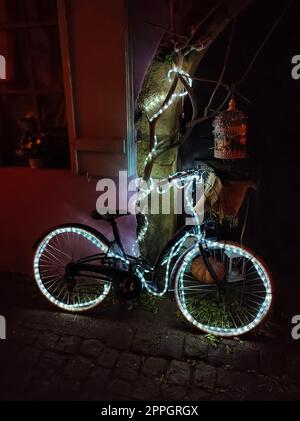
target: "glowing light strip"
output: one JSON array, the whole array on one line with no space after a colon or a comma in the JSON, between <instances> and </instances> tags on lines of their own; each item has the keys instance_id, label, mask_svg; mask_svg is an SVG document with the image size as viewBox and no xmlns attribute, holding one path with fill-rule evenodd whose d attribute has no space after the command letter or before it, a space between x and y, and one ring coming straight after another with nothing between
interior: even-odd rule
<instances>
[{"instance_id":1,"label":"glowing light strip","mask_svg":"<svg viewBox=\"0 0 300 421\"><path fill-rule=\"evenodd\" d=\"M100 249L105 253L106 253L108 249L106 244L102 243L98 238L91 233L83 229L76 227L72 227L70 226L57 229L48 234L43 240L38 247L34 257L34 273L37 284L39 288L43 294L50 302L58 307L68 311L83 311L94 307L104 300L108 294L111 288L111 283L107 282L104 286L103 293L96 299L92 300L88 303L81 303L69 305L63 303L58 300L51 295L45 287L40 275L39 265L40 259L51 239L58 235L65 233L74 233L80 235L93 243L96 247Z\"/></svg>"},{"instance_id":2,"label":"glowing light strip","mask_svg":"<svg viewBox=\"0 0 300 421\"><path fill-rule=\"evenodd\" d=\"M164 279L164 285L163 290L159 292L155 291L151 285L146 280L142 273L139 271L138 275L141 281L143 286L150 294L158 297L162 297L167 291L170 272L170 268L171 262L174 257L179 254L181 249L185 242L188 238L196 238L198 237L191 233L187 233L171 248L170 252L166 257L162 263L161 266L163 266L167 263Z\"/></svg>"},{"instance_id":3,"label":"glowing light strip","mask_svg":"<svg viewBox=\"0 0 300 421\"><path fill-rule=\"evenodd\" d=\"M182 265L179 269L176 275L175 286L175 293L176 299L181 311L188 321L201 330L217 336L228 337L241 335L255 328L267 314L270 308L272 300L272 292L271 283L268 275L258 260L248 252L235 246L216 242L206 241L206 244L211 248L222 248L231 251L249 259L253 264L263 283L266 291L266 296L264 302L261 307L254 320L250 323L248 325L237 328L223 328L207 326L195 320L189 312L183 299L180 292L183 286L183 279L185 271L188 265L199 253L198 247L196 246L191 250L187 252Z\"/></svg>"},{"instance_id":4,"label":"glowing light strip","mask_svg":"<svg viewBox=\"0 0 300 421\"><path fill-rule=\"evenodd\" d=\"M159 111L149 118L150 123L151 122L158 117L164 113L175 101L177 99L187 95L187 91L184 90L184 92L174 93L173 94L168 102L162 107L161 107ZM145 225L141 230L135 243L132 247L132 251L135 255L138 251L138 247L140 242L144 240L146 234L149 226L149 222L147 217L145 215ZM177 67L173 67L173 68L169 70L167 77L169 82L172 83L172 74L178 74L184 76L187 80L190 87L192 87L193 82L189 74L183 70ZM155 143L153 148L146 158L144 165L146 166L151 159L155 157L157 144L158 144L157 138L155 135ZM136 202L137 203L145 199L152 191L152 186L151 188L143 193L147 194L141 198L138 198ZM153 181L150 179L150 183ZM161 99L162 96L158 97Z\"/></svg>"},{"instance_id":5,"label":"glowing light strip","mask_svg":"<svg viewBox=\"0 0 300 421\"><path fill-rule=\"evenodd\" d=\"M203 183L203 174L200 176L198 172L195 172L195 174L185 175L180 176L182 177L176 177L177 173L171 176L172 180L171 183L167 180L166 186L158 187L156 186L157 193L162 195L169 191L174 186L179 189L187 188L188 192L188 196L190 194L189 189L192 189L194 179L197 182ZM140 242L144 240L149 227L149 221L146 215L144 213L144 225L141 229L137 238L135 242L132 246L132 252L135 256L138 252L138 247ZM145 189L141 187L139 189L139 193L137 199L135 203L141 202L147 198L152 192L155 188L154 180L150 177L149 184L149 188ZM192 201L188 201L185 195L186 205L186 209L188 208L196 221L196 225L199 226L200 225L198 216L194 209ZM202 234L199 232L199 237ZM143 182L143 180L140 181Z\"/></svg>"},{"instance_id":6,"label":"glowing light strip","mask_svg":"<svg viewBox=\"0 0 300 421\"><path fill-rule=\"evenodd\" d=\"M155 119L161 115L179 98L183 97L187 95L187 91L182 92L178 93L173 93L170 99L165 105L161 107L159 111L152 116L149 120L151 122ZM174 74L178 74L185 77L190 87L192 87L193 82L189 74L183 70L175 67L171 69L170 69L168 73L168 80L171 84L172 82L172 75Z\"/></svg>"},{"instance_id":7,"label":"glowing light strip","mask_svg":"<svg viewBox=\"0 0 300 421\"><path fill-rule=\"evenodd\" d=\"M187 95L187 91L184 90L184 92L174 93L173 94L169 101L163 106L159 109L159 111L149 118L150 123L151 122L158 117L164 113L177 99ZM172 74L179 74L185 77L190 87L192 87L193 82L189 74L183 70L176 67L170 69L167 77L170 83L172 83ZM155 135L155 143L154 147L150 153L148 155L145 161L145 167L149 161L155 156L157 144L157 138Z\"/></svg>"},{"instance_id":8,"label":"glowing light strip","mask_svg":"<svg viewBox=\"0 0 300 421\"><path fill-rule=\"evenodd\" d=\"M166 268L164 280L164 287L162 291L158 292L153 289L147 282L141 272L137 273L144 286L150 294L161 297L167 292L170 272L171 262L174 257L179 254L182 247L186 240L190 237L200 240L202 236L199 218L194 208L192 200L188 198L192 197L193 180L203 183L203 173L200 177L198 173L187 175L176 178L176 174L172 176L173 180L167 184L166 189L161 189L157 188L157 192L162 195L175 185L178 188L188 188L184 197L185 201L185 208L193 217L195 221L195 233L188 232L173 246L168 255L162 263L162 266L166 264ZM145 237L149 223L148 219L145 214L145 222L146 226L144 226L138 237L138 239L134 247ZM151 185L153 190L155 186L152 179ZM132 249L135 253L135 248ZM151 193L150 189L149 193Z\"/></svg>"}]
</instances>

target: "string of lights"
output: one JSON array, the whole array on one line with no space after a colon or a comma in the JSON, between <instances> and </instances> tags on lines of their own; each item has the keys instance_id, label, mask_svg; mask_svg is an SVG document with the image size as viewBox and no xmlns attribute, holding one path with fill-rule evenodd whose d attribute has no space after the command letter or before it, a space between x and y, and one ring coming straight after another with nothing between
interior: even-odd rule
<instances>
[{"instance_id":1,"label":"string of lights","mask_svg":"<svg viewBox=\"0 0 300 421\"><path fill-rule=\"evenodd\" d=\"M195 241L200 239L202 235L199 217L194 208L193 199L193 194L194 182L203 184L203 172L195 171L194 173L190 174L177 173L170 177L171 181L168 180L163 186L158 186L154 184L153 180L151 180L151 187L146 191L150 193L156 188L156 192L161 195L165 194L169 190L173 187L184 189L184 196L185 210L187 214L191 215L193 220L194 230L187 233L174 244L167 255L164 259L161 266L165 266L164 283L164 288L160 291L155 291L151 281L150 283L145 279L144 272L138 271L136 272L146 290L153 295L158 296L162 296L166 293L168 286L168 282L172 265L173 258L179 254L187 240L194 237ZM149 224L148 218L145 214L145 224L140 233L134 246L137 245L140 239L145 237ZM144 193L147 192L143 190Z\"/></svg>"},{"instance_id":2,"label":"string of lights","mask_svg":"<svg viewBox=\"0 0 300 421\"><path fill-rule=\"evenodd\" d=\"M164 113L177 99L187 95L189 93L185 90L182 92L177 92L173 93L169 101L160 108L149 120L151 122ZM169 70L167 77L168 81L172 84L172 76L173 74L177 74L183 76L187 81L190 87L192 87L193 82L189 74L183 70L176 67L173 67L173 68Z\"/></svg>"},{"instance_id":3,"label":"string of lights","mask_svg":"<svg viewBox=\"0 0 300 421\"><path fill-rule=\"evenodd\" d=\"M182 92L177 92L173 93L169 101L160 108L152 117L148 118L150 122L154 121L156 119L166 111L176 100L185 96L189 93L185 90ZM144 224L141 229L140 229L136 240L132 247L132 251L135 256L138 252L140 242L144 240L149 227L149 221L146 215L144 215ZM173 82L173 77L177 74L185 77L190 87L192 87L193 81L189 74L184 70L174 66L168 73L167 78L170 84ZM139 186L138 191L137 199L135 203L136 207L138 203L142 203L151 193L154 187L153 179L150 178L149 182L149 186L146 190ZM146 166L155 156L157 151L157 147L158 143L157 136L155 136L155 141L153 149L151 150L146 158L144 165ZM163 100L161 95L153 101L157 104L157 99ZM160 192L158 189L158 193L163 194L167 191ZM148 109L150 108L148 104Z\"/></svg>"}]
</instances>

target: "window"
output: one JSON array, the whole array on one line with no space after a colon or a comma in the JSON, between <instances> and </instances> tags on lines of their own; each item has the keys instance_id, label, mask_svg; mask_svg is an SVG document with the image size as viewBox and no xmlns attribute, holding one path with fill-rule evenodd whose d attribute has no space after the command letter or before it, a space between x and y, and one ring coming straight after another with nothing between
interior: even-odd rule
<instances>
[{"instance_id":1,"label":"window","mask_svg":"<svg viewBox=\"0 0 300 421\"><path fill-rule=\"evenodd\" d=\"M37 118L41 131L49 134L49 150L47 154L49 158L48 165L58 167L69 167L69 157L63 76L61 59L56 0L0 0L0 124L0 166L15 165L19 163L15 153L22 132L17 122L28 113L33 113Z\"/></svg>"}]
</instances>

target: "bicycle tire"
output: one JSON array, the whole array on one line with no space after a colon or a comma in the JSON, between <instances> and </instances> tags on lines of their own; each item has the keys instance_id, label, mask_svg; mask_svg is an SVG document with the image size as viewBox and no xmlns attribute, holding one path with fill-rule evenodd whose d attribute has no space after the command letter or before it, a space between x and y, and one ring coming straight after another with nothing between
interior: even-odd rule
<instances>
[{"instance_id":1,"label":"bicycle tire","mask_svg":"<svg viewBox=\"0 0 300 421\"><path fill-rule=\"evenodd\" d=\"M41 238L36 245L34 254L33 263L34 278L40 291L45 298L58 308L71 312L83 312L95 307L101 303L107 296L111 288L111 282L102 280L91 274L78 275L74 280L75 286L72 292L65 277L66 265L76 259L99 253L106 253L109 246L109 241L101 234L91 228L82 225L68 224L54 228Z\"/></svg>"},{"instance_id":2,"label":"bicycle tire","mask_svg":"<svg viewBox=\"0 0 300 421\"><path fill-rule=\"evenodd\" d=\"M206 240L206 246L214 258L224 262L226 273L227 283L224 294L220 294L220 291L215 283L208 284L194 278L191 272L191 266L193 262L200 254L198 245L194 245L181 257L176 266L174 275L175 283L175 299L179 309L188 322L203 332L223 337L232 337L242 335L249 332L258 326L266 317L269 313L272 305L273 291L272 275L263 260L249 249L233 242L219 242ZM231 259L236 259L236 269L235 278L229 272L228 265ZM232 278L229 283L230 275Z\"/></svg>"}]
</instances>

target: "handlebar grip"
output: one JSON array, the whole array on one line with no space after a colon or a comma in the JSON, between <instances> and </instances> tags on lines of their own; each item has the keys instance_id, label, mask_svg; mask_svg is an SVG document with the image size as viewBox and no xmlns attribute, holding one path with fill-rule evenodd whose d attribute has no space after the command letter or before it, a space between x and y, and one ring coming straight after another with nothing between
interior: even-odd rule
<instances>
[{"instance_id":1,"label":"handlebar grip","mask_svg":"<svg viewBox=\"0 0 300 421\"><path fill-rule=\"evenodd\" d=\"M169 182L182 177L188 176L192 174L196 174L195 175L199 173L200 172L194 169L189 170L180 172L179 172L173 175L168 177L168 180Z\"/></svg>"}]
</instances>

